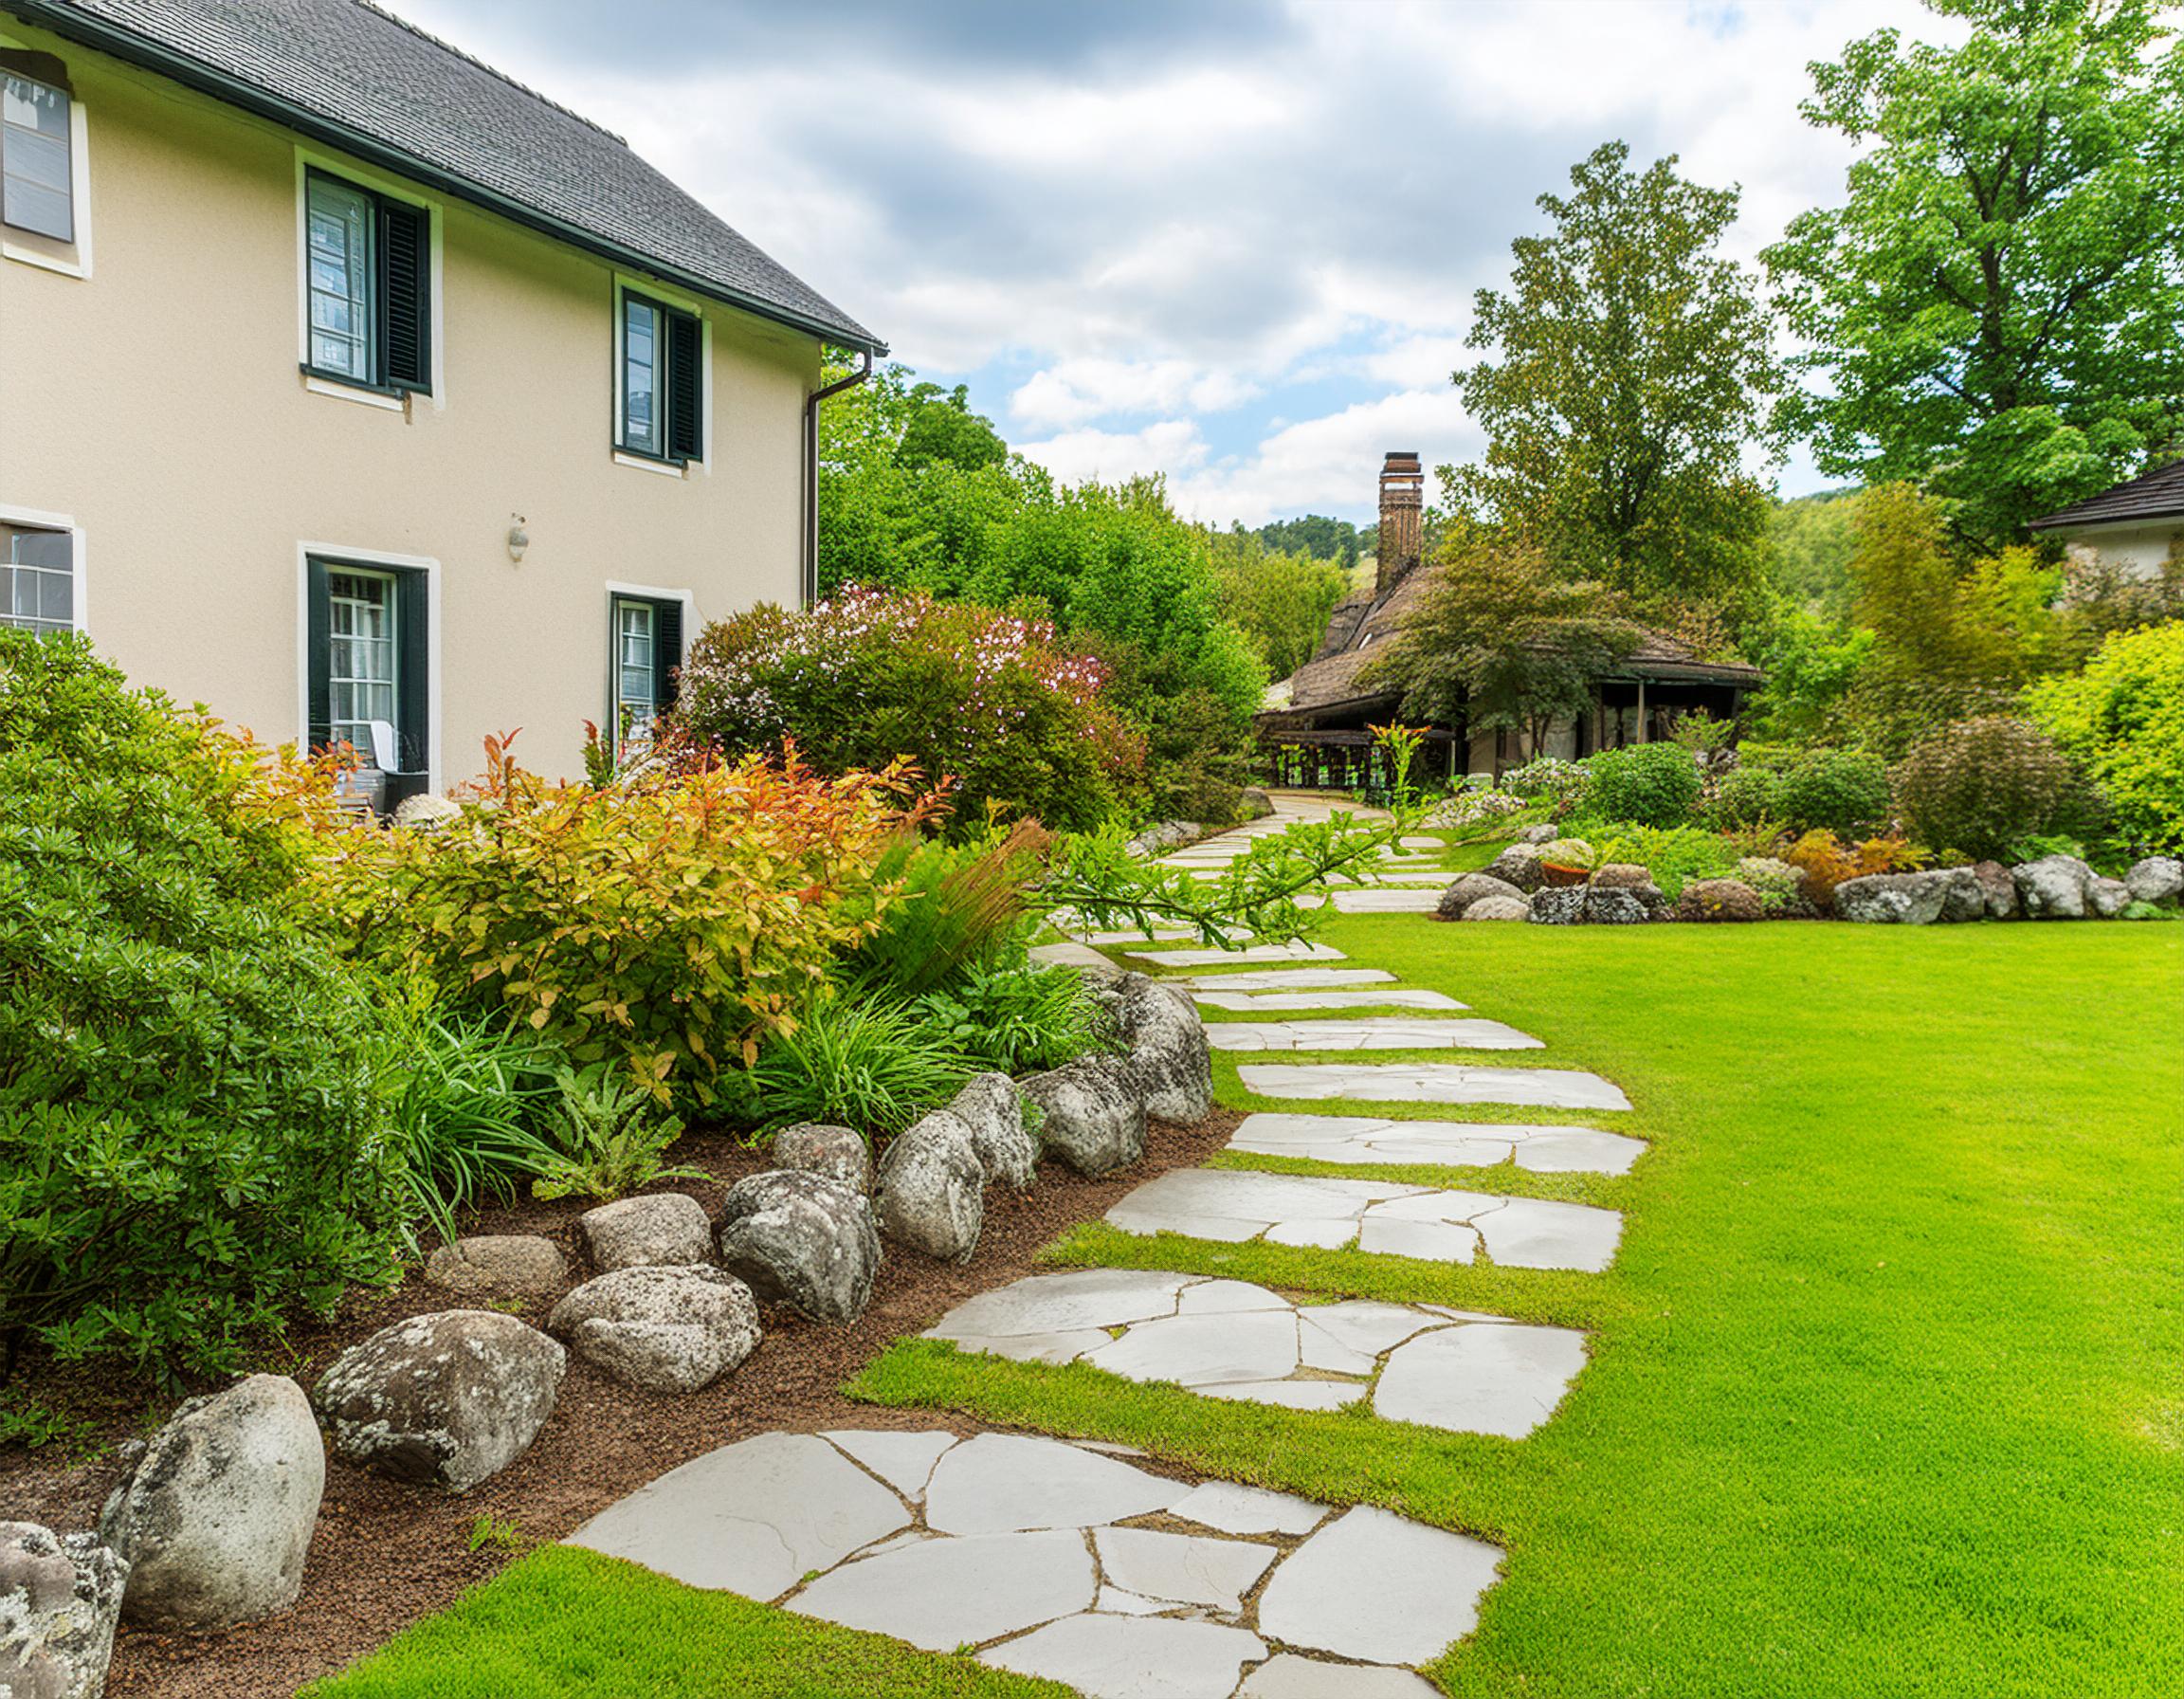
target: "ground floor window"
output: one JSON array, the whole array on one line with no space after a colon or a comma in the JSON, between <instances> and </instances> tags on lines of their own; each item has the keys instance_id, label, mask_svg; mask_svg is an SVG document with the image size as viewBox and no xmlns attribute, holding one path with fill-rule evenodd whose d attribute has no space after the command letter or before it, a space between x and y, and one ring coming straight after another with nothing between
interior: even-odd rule
<instances>
[{"instance_id":1,"label":"ground floor window","mask_svg":"<svg viewBox=\"0 0 2184 1699\"><path fill-rule=\"evenodd\" d=\"M0 623L43 632L74 630L76 603L74 539L68 530L22 525L0 521Z\"/></svg>"},{"instance_id":2,"label":"ground floor window","mask_svg":"<svg viewBox=\"0 0 2184 1699\"><path fill-rule=\"evenodd\" d=\"M610 604L612 716L617 755L650 741L662 714L674 703L676 675L682 659L682 606L679 599L615 594Z\"/></svg>"},{"instance_id":3,"label":"ground floor window","mask_svg":"<svg viewBox=\"0 0 2184 1699\"><path fill-rule=\"evenodd\" d=\"M345 743L354 748L361 761L393 774L424 775L428 763L428 607L425 573L313 558L307 565L309 740L314 749Z\"/></svg>"}]
</instances>

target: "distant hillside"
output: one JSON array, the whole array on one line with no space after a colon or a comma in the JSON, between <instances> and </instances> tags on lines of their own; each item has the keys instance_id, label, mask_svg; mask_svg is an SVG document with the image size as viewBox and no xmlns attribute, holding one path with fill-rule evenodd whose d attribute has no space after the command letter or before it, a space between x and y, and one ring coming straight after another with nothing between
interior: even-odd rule
<instances>
[{"instance_id":1,"label":"distant hillside","mask_svg":"<svg viewBox=\"0 0 2184 1699\"><path fill-rule=\"evenodd\" d=\"M1304 554L1318 559L1332 561L1347 569L1356 565L1365 549L1357 527L1351 522L1316 514L1268 523L1252 533L1271 551L1285 554Z\"/></svg>"}]
</instances>

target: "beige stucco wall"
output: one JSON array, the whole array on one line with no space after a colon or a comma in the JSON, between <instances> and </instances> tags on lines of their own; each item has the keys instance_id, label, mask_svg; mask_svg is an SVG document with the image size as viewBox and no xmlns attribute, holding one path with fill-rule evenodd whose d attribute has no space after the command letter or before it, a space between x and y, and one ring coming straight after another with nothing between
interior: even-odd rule
<instances>
[{"instance_id":1,"label":"beige stucco wall","mask_svg":"<svg viewBox=\"0 0 2184 1699\"><path fill-rule=\"evenodd\" d=\"M2173 550L2184 544L2184 526L2172 520L2152 523L2087 528L2064 534L2070 556L2090 564L2096 560L2113 568L2128 578L2150 580L2159 576Z\"/></svg>"},{"instance_id":2,"label":"beige stucco wall","mask_svg":"<svg viewBox=\"0 0 2184 1699\"><path fill-rule=\"evenodd\" d=\"M820 373L817 340L719 305L704 308L711 346L707 463L678 477L620 463L612 452L614 273L609 265L457 201L406 187L438 210L440 392L394 411L313 391L300 373L299 138L274 126L41 33L0 12L0 39L62 54L82 106L88 142L92 272L81 279L0 257L0 506L64 514L82 529L83 620L97 646L133 676L279 740L300 732L301 545L437 563L438 785L477 773L482 735L519 726L523 764L554 774L578 769L583 720L608 720L610 582L691 592L698 627L760 600L793 601L798 590L802 401ZM515 514L533 539L519 565L504 545ZM686 299L640 277L625 279L674 301ZM357 181L394 183L358 167Z\"/></svg>"}]
</instances>

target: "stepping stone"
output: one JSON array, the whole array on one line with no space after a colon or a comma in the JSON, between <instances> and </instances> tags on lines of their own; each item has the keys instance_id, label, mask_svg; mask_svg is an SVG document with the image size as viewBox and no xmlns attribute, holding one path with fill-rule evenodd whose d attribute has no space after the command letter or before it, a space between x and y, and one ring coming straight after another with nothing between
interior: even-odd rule
<instances>
[{"instance_id":1,"label":"stepping stone","mask_svg":"<svg viewBox=\"0 0 2184 1699\"><path fill-rule=\"evenodd\" d=\"M1162 941L1178 941L1195 938L1197 934L1194 928L1156 926L1150 934L1136 928L1081 933L1070 929L1065 929L1074 941L1094 946L1104 945L1139 944Z\"/></svg>"},{"instance_id":2,"label":"stepping stone","mask_svg":"<svg viewBox=\"0 0 2184 1699\"><path fill-rule=\"evenodd\" d=\"M941 1454L957 1442L957 1436L944 1431L907 1432L851 1430L825 1432L824 1436L891 1486L914 1505L922 1501L927 1482Z\"/></svg>"},{"instance_id":3,"label":"stepping stone","mask_svg":"<svg viewBox=\"0 0 2184 1699\"><path fill-rule=\"evenodd\" d=\"M1151 1529L1105 1527L1095 1533L1094 1544L1101 1572L1108 1582L1137 1596L1174 1604L1205 1606L1231 1615L1241 1612L1243 1599L1264 1575L1276 1554L1272 1547L1248 1542L1170 1533Z\"/></svg>"},{"instance_id":4,"label":"stepping stone","mask_svg":"<svg viewBox=\"0 0 2184 1699\"><path fill-rule=\"evenodd\" d=\"M1247 945L1232 951L1214 948L1137 951L1128 952L1135 959L1167 967L1204 967L1223 964L1302 960L1333 961L1346 959L1344 953L1322 943L1294 941L1284 943Z\"/></svg>"},{"instance_id":5,"label":"stepping stone","mask_svg":"<svg viewBox=\"0 0 2184 1699\"><path fill-rule=\"evenodd\" d=\"M1113 1458L1032 1438L985 1433L950 1450L935 1469L926 1493L925 1525L937 1533L970 1535L1086 1526L1165 1509L1182 1495L1176 1484Z\"/></svg>"},{"instance_id":6,"label":"stepping stone","mask_svg":"<svg viewBox=\"0 0 2184 1699\"><path fill-rule=\"evenodd\" d=\"M1081 1531L1073 1528L928 1541L845 1564L806 1586L792 1603L799 1613L870 1632L887 1634L931 1652L950 1652L1089 1609L1099 1583Z\"/></svg>"},{"instance_id":7,"label":"stepping stone","mask_svg":"<svg viewBox=\"0 0 2184 1699\"><path fill-rule=\"evenodd\" d=\"M1395 983L1398 976L1381 969L1306 967L1250 971L1233 974L1187 976L1175 982L1185 986L1210 991L1232 992L1280 991Z\"/></svg>"},{"instance_id":8,"label":"stepping stone","mask_svg":"<svg viewBox=\"0 0 2184 1699\"><path fill-rule=\"evenodd\" d=\"M1443 889L1437 886L1419 888L1378 888L1363 890L1338 890L1333 894L1334 906L1342 913L1432 913L1438 908Z\"/></svg>"},{"instance_id":9,"label":"stepping stone","mask_svg":"<svg viewBox=\"0 0 2184 1699\"><path fill-rule=\"evenodd\" d=\"M1621 1233L1620 1213L1565 1202L1329 1178L1204 1169L1171 1171L1135 1189L1107 1212L1106 1221L1139 1235L1166 1232L1228 1243L1265 1237L1274 1243L1338 1249L1355 1244L1363 1251L1439 1261L1470 1263L1481 1241L1497 1265L1601 1271L1611 1262Z\"/></svg>"},{"instance_id":10,"label":"stepping stone","mask_svg":"<svg viewBox=\"0 0 2184 1699\"><path fill-rule=\"evenodd\" d=\"M1444 1699L1443 1690L1410 1671L1369 1665L1342 1665L1323 1663L1283 1652L1254 1671L1238 1691L1236 1699Z\"/></svg>"},{"instance_id":11,"label":"stepping stone","mask_svg":"<svg viewBox=\"0 0 2184 1699\"><path fill-rule=\"evenodd\" d=\"M1086 1615L1059 1621L980 1654L982 1663L1063 1683L1092 1699L1229 1699L1245 1666L1266 1656L1268 1648L1249 1631L1209 1622L1124 1616Z\"/></svg>"},{"instance_id":12,"label":"stepping stone","mask_svg":"<svg viewBox=\"0 0 2184 1699\"><path fill-rule=\"evenodd\" d=\"M1509 1050L1543 1048L1542 1042L1498 1021L1483 1019L1420 1019L1386 1016L1344 1019L1209 1023L1206 1028L1209 1043L1216 1050L1247 1051L1282 1050L1409 1050L1447 1048Z\"/></svg>"},{"instance_id":13,"label":"stepping stone","mask_svg":"<svg viewBox=\"0 0 2184 1699\"><path fill-rule=\"evenodd\" d=\"M1448 846L1440 838L1419 835L1408 835L1397 838L1397 845L1399 849L1423 850L1438 853L1445 853Z\"/></svg>"},{"instance_id":14,"label":"stepping stone","mask_svg":"<svg viewBox=\"0 0 2184 1699\"><path fill-rule=\"evenodd\" d=\"M1430 1528L1372 1507L1356 1507L1311 1536L1284 1562L1261 1599L1259 1617L1263 1633L1286 1644L1387 1664L1424 1663L1476 1627L1476 1599L1495 1580L1501 1553L1489 1544L1441 1529Z\"/></svg>"},{"instance_id":15,"label":"stepping stone","mask_svg":"<svg viewBox=\"0 0 2184 1699\"><path fill-rule=\"evenodd\" d=\"M1079 1274L1028 1276L959 1306L923 1337L955 1342L960 1349L1009 1355L1013 1334L1052 1340L1074 1329L1085 1343L1074 1357L1055 1350L1046 1361L1079 1361L1139 1381L1170 1380L1196 1394L1305 1409L1329 1409L1370 1397L1376 1413L1462 1431L1514 1434L1545 1420L1584 1361L1581 1334L1429 1306L1356 1301L1302 1306L1248 1283L1170 1274L1175 1293L1165 1312L1147 1315L1143 1288L1102 1294L1084 1286ZM1417 1353L1420 1345L1474 1335L1523 1335L1510 1347L1487 1345ZM945 1456L929 1489L929 1507L935 1503L960 1448ZM1406 1363L1392 1411L1385 1394L1397 1362Z\"/></svg>"},{"instance_id":16,"label":"stepping stone","mask_svg":"<svg viewBox=\"0 0 2184 1699\"><path fill-rule=\"evenodd\" d=\"M1585 1127L1420 1121L1388 1121L1356 1117L1260 1112L1247 1116L1231 1136L1229 1151L1358 1165L1493 1166L1510 1160L1528 1171L1625 1174L1647 1147L1643 1141Z\"/></svg>"},{"instance_id":17,"label":"stepping stone","mask_svg":"<svg viewBox=\"0 0 2184 1699\"><path fill-rule=\"evenodd\" d=\"M1301 1535L1308 1532L1327 1516L1327 1507L1293 1495L1240 1484L1208 1480L1171 1507L1170 1515L1237 1535L1274 1533Z\"/></svg>"},{"instance_id":18,"label":"stepping stone","mask_svg":"<svg viewBox=\"0 0 2184 1699\"><path fill-rule=\"evenodd\" d=\"M1574 1070L1513 1069L1444 1064L1366 1064L1246 1065L1238 1070L1246 1089L1265 1097L1379 1102L1492 1103L1527 1106L1626 1111L1632 1107L1622 1090L1595 1074Z\"/></svg>"},{"instance_id":19,"label":"stepping stone","mask_svg":"<svg viewBox=\"0 0 2184 1699\"><path fill-rule=\"evenodd\" d=\"M1441 993L1429 990L1397 988L1383 990L1338 990L1247 993L1242 992L1196 991L1192 994L1197 1005L1235 1012L1392 1007L1458 1011L1467 1007Z\"/></svg>"}]
</instances>

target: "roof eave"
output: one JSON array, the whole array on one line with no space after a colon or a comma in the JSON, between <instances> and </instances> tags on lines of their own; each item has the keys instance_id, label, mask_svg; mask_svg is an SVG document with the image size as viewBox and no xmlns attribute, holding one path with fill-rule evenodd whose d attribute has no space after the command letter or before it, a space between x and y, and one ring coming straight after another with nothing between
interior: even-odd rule
<instances>
[{"instance_id":1,"label":"roof eave","mask_svg":"<svg viewBox=\"0 0 2184 1699\"><path fill-rule=\"evenodd\" d=\"M830 323L758 299L573 225L443 167L438 166L121 27L43 0L0 0L0 8L69 39L278 123L409 178L438 189L615 264L632 267L706 298L879 359L889 353L888 345L858 327Z\"/></svg>"}]
</instances>

